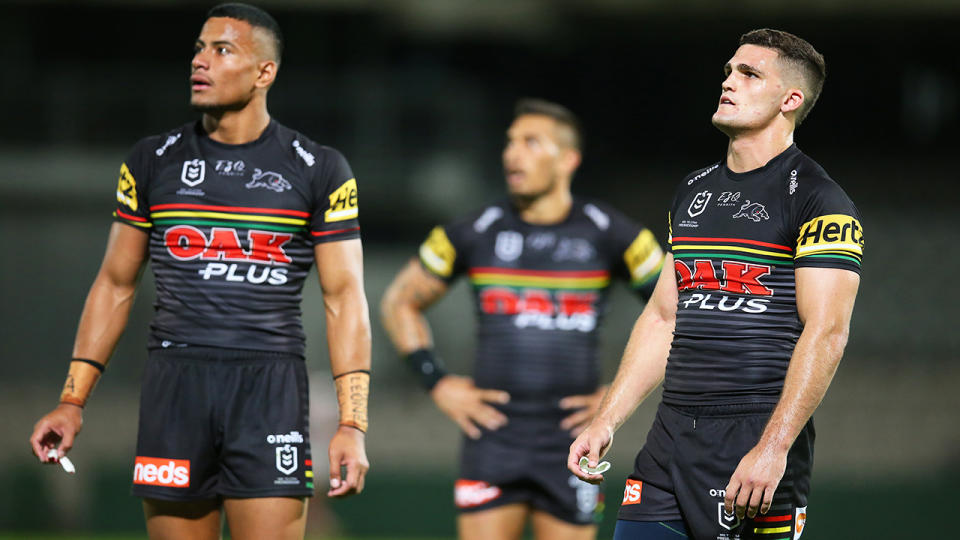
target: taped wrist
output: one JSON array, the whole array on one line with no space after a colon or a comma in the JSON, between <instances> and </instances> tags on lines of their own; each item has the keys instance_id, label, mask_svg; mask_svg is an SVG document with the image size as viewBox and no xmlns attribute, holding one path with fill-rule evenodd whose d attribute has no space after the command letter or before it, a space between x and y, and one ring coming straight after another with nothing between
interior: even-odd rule
<instances>
[{"instance_id":1,"label":"taped wrist","mask_svg":"<svg viewBox=\"0 0 960 540\"><path fill-rule=\"evenodd\" d=\"M421 385L429 392L447 372L444 368L439 358L437 358L432 350L424 347L409 354L405 357L405 362L418 377Z\"/></svg>"},{"instance_id":2,"label":"taped wrist","mask_svg":"<svg viewBox=\"0 0 960 540\"><path fill-rule=\"evenodd\" d=\"M93 390L105 367L102 363L87 359L73 358L70 363L68 374L60 398L60 403L65 403L83 407Z\"/></svg>"},{"instance_id":3,"label":"taped wrist","mask_svg":"<svg viewBox=\"0 0 960 540\"><path fill-rule=\"evenodd\" d=\"M368 402L370 379L370 372L366 370L357 370L334 376L339 408L339 424L356 428L363 432L367 432L368 424Z\"/></svg>"}]
</instances>

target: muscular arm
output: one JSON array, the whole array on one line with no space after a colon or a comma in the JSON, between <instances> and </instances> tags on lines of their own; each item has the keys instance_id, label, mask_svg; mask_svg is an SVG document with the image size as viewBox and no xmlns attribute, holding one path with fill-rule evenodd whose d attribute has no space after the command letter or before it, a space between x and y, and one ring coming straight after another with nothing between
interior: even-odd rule
<instances>
[{"instance_id":1,"label":"muscular arm","mask_svg":"<svg viewBox=\"0 0 960 540\"><path fill-rule=\"evenodd\" d=\"M146 260L148 236L146 232L116 222L111 227L103 261L85 302L78 327L72 357L90 360L106 365L127 324L141 270ZM74 440L82 425L81 407L95 384L100 372L88 364L72 362L62 399L69 399L69 403L63 403L38 421L30 440L34 453L44 462L56 462L45 455L52 448L59 447L59 457L65 455L72 447Z\"/></svg>"},{"instance_id":2,"label":"muscular arm","mask_svg":"<svg viewBox=\"0 0 960 540\"><path fill-rule=\"evenodd\" d=\"M365 451L365 438L371 362L371 336L367 301L363 285L362 245L359 239L319 244L314 248L326 315L326 331L332 373L335 378L340 412L340 426L330 442L328 452L329 459L330 497L344 497L362 492L369 463ZM341 467L346 467L346 478L342 480Z\"/></svg>"},{"instance_id":3,"label":"muscular arm","mask_svg":"<svg viewBox=\"0 0 960 540\"><path fill-rule=\"evenodd\" d=\"M593 466L609 448L613 434L648 395L662 382L675 324L678 295L672 254L667 254L654 292L634 326L615 378L603 400L596 416L589 426L572 445L567 466L576 474L585 480L597 482L603 479L601 475L587 475L580 471L578 463L580 456L588 455Z\"/></svg>"},{"instance_id":4,"label":"muscular arm","mask_svg":"<svg viewBox=\"0 0 960 540\"><path fill-rule=\"evenodd\" d=\"M432 347L432 338L428 322L423 313L427 308L445 295L447 291L447 284L427 272L416 259L411 259L401 270L387 289L381 303L381 312L382 322L396 349L403 356L419 349Z\"/></svg>"},{"instance_id":5,"label":"muscular arm","mask_svg":"<svg viewBox=\"0 0 960 540\"><path fill-rule=\"evenodd\" d=\"M727 488L726 502L728 511L732 511L735 505L738 515L753 517L759 508L761 513L766 513L772 501L773 494L785 470L787 454L794 441L823 398L841 359L847 340L852 312L860 280L856 273L841 269L819 268L797 268L796 273L796 291L798 313L804 326L791 359L780 399L758 443L741 461Z\"/></svg>"}]
</instances>

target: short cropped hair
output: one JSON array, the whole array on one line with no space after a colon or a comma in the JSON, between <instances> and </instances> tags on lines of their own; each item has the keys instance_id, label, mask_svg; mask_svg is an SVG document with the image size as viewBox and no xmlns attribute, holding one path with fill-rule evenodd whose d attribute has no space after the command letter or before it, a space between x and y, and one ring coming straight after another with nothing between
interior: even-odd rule
<instances>
[{"instance_id":1,"label":"short cropped hair","mask_svg":"<svg viewBox=\"0 0 960 540\"><path fill-rule=\"evenodd\" d=\"M796 122L798 126L805 119L814 106L821 93L826 76L826 69L824 57L808 42L799 37L784 31L765 28L751 31L740 37L740 46L749 44L776 50L779 54L779 59L789 67L797 70L801 78L801 82L805 95L804 103L797 111Z\"/></svg>"},{"instance_id":2,"label":"short cropped hair","mask_svg":"<svg viewBox=\"0 0 960 540\"><path fill-rule=\"evenodd\" d=\"M269 14L260 8L244 3L222 3L210 9L207 15L207 19L218 17L230 18L247 22L253 27L267 31L272 39L276 52L276 62L280 64L283 48L283 38L278 22Z\"/></svg>"},{"instance_id":3,"label":"short cropped hair","mask_svg":"<svg viewBox=\"0 0 960 540\"><path fill-rule=\"evenodd\" d=\"M523 98L516 102L514 110L514 119L524 115L543 115L552 118L558 123L569 128L571 130L573 137L571 144L577 151L582 151L583 141L583 134L580 122L576 115L571 111L562 105L542 99L536 98Z\"/></svg>"}]
</instances>

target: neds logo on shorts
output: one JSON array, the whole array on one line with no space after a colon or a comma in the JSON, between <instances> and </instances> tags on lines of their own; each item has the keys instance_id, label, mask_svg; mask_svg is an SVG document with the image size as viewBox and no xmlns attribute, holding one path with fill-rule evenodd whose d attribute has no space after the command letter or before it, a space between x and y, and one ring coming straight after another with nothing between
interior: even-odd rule
<instances>
[{"instance_id":1,"label":"neds logo on shorts","mask_svg":"<svg viewBox=\"0 0 960 540\"><path fill-rule=\"evenodd\" d=\"M190 469L190 461L173 459L136 456L135 461L133 484L182 488L189 487Z\"/></svg>"},{"instance_id":2,"label":"neds logo on shorts","mask_svg":"<svg viewBox=\"0 0 960 540\"><path fill-rule=\"evenodd\" d=\"M627 505L640 504L642 491L643 482L627 478L626 480L622 505L623 506Z\"/></svg>"}]
</instances>

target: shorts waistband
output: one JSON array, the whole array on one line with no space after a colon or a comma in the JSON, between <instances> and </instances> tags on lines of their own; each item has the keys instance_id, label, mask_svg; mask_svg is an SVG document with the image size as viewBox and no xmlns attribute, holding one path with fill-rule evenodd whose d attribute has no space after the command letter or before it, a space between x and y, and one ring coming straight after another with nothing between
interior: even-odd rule
<instances>
[{"instance_id":1,"label":"shorts waistband","mask_svg":"<svg viewBox=\"0 0 960 540\"><path fill-rule=\"evenodd\" d=\"M667 407L681 415L693 417L721 417L728 416L768 414L772 412L776 404L757 402L751 402L749 403L719 405L683 405L663 404L662 406Z\"/></svg>"},{"instance_id":2,"label":"shorts waistband","mask_svg":"<svg viewBox=\"0 0 960 540\"><path fill-rule=\"evenodd\" d=\"M303 357L286 352L246 349L236 349L196 345L178 345L166 348L152 348L148 350L151 357L163 359L220 362L266 362L289 361L303 361Z\"/></svg>"}]
</instances>

